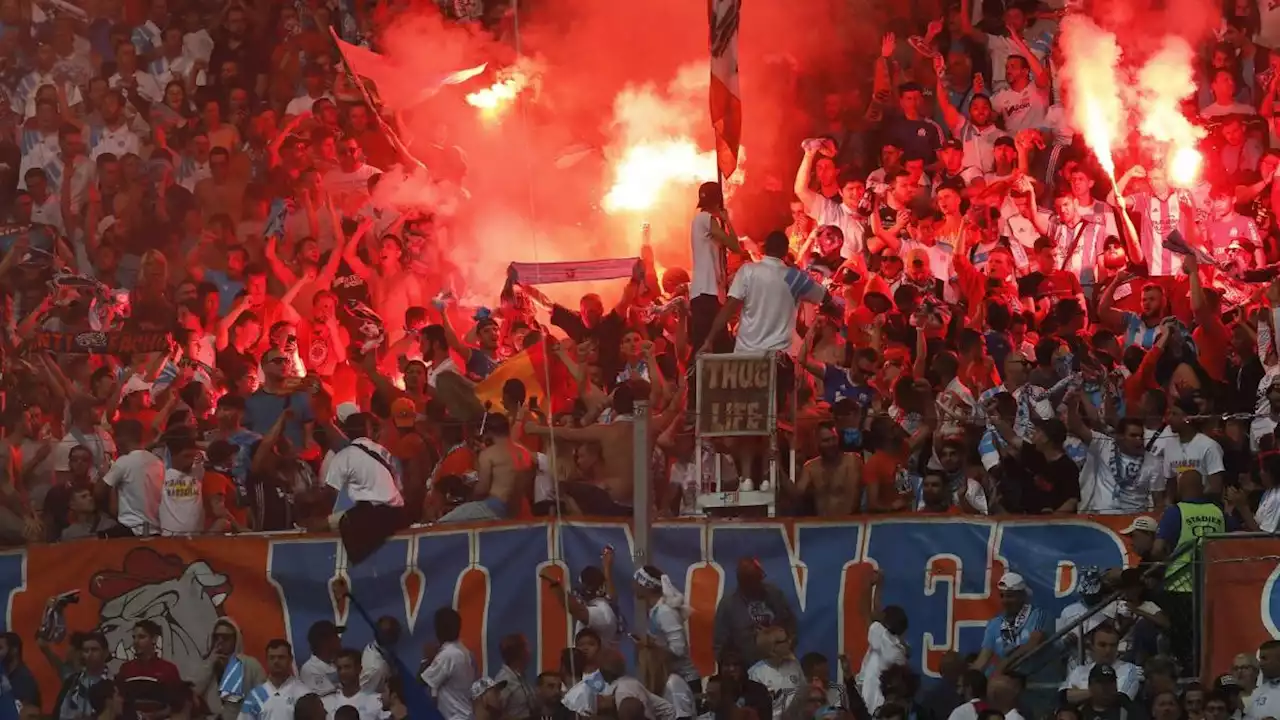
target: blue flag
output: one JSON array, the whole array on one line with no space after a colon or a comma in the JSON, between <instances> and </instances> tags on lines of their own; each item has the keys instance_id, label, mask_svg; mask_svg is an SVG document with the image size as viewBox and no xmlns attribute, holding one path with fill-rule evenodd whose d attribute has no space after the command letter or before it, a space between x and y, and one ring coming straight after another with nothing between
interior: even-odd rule
<instances>
[{"instance_id":1,"label":"blue flag","mask_svg":"<svg viewBox=\"0 0 1280 720\"><path fill-rule=\"evenodd\" d=\"M410 720L445 720L426 688L401 660L397 654L382 646L378 640L376 623L356 600L354 596L348 593L348 599L361 617L373 631L377 648L393 671L401 680L401 698L405 705ZM0 720L17 720L16 713L12 719L0 714Z\"/></svg>"}]
</instances>

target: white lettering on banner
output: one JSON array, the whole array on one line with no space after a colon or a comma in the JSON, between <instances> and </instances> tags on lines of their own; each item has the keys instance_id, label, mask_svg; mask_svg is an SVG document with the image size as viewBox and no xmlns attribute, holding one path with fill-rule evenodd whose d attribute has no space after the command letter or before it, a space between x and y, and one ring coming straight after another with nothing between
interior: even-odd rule
<instances>
[{"instance_id":1,"label":"white lettering on banner","mask_svg":"<svg viewBox=\"0 0 1280 720\"><path fill-rule=\"evenodd\" d=\"M282 635L304 649L308 629L319 619L347 625L344 644L361 648L373 635L360 616L334 601L332 580L344 576L370 616L396 618L405 633L400 648L407 666L416 667L422 645L433 639L432 616L439 606L458 606L464 618L464 637L482 673L494 674L501 665L497 644L505 634L520 633L529 639L538 667L551 667L570 640L571 624L539 579L538 572L551 571L568 580L599 561L601 547L615 547L614 573L621 578L632 573L633 539L626 523L565 523L510 523L462 530L427 530L396 535L366 561L350 568L338 538L329 536L257 537L95 541L91 555L80 542L35 547L0 555L0 593L6 593L6 628L38 628L47 598L71 588L86 588L86 597L66 614L71 632L97 627L106 633L117 665L124 659L132 624L145 617L162 623L161 651L191 679L209 658L209 633L219 617L233 616L244 630L246 647L259 654L269 639ZM798 651L861 657L866 641L865 591L873 567L884 572L884 602L902 606L909 614L913 668L935 678L942 652L977 650L985 622L1000 610L996 581L1009 568L1025 575L1040 606L1054 616L1070 601L1077 566L1118 567L1126 563L1125 543L1115 531L1132 518L1108 518L1105 525L1084 519L1070 521L907 518L733 523L671 522L654 525L648 561L669 574L695 607L689 625L694 659L703 673L713 671L712 632L717 603L734 589L736 567L741 558L756 558L798 618ZM56 695L56 674L37 661L37 679ZM618 612L625 622L634 617L634 597L624 592ZM42 569L30 585L26 567L28 556Z\"/></svg>"}]
</instances>

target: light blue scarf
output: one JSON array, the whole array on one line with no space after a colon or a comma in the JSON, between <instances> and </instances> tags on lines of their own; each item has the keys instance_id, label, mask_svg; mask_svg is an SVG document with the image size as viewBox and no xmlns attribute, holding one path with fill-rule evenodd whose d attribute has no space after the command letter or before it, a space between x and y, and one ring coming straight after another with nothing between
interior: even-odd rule
<instances>
[{"instance_id":1,"label":"light blue scarf","mask_svg":"<svg viewBox=\"0 0 1280 720\"><path fill-rule=\"evenodd\" d=\"M244 692L245 670L242 662L238 655L233 655L228 661L219 683L219 696L222 701L232 703L242 702L244 698Z\"/></svg>"}]
</instances>

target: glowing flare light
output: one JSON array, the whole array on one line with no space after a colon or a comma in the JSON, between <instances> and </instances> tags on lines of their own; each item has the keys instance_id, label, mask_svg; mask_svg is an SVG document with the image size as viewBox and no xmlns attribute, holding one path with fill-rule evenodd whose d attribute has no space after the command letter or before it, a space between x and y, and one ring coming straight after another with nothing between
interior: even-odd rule
<instances>
[{"instance_id":1,"label":"glowing flare light","mask_svg":"<svg viewBox=\"0 0 1280 720\"><path fill-rule=\"evenodd\" d=\"M1063 69L1064 91L1073 101L1075 125L1080 128L1087 144L1094 152L1100 164L1111 178L1115 177L1113 154L1118 140L1123 141L1122 131L1124 110L1121 98L1121 83L1117 72L1122 54L1115 35L1097 25L1088 17L1070 14L1062 23L1061 41L1064 55L1067 59Z\"/></svg>"},{"instance_id":2,"label":"glowing flare light","mask_svg":"<svg viewBox=\"0 0 1280 720\"><path fill-rule=\"evenodd\" d=\"M603 199L603 207L609 213L646 211L654 207L671 185L687 185L716 180L716 157L714 152L701 152L693 141L683 138L673 138L661 141L634 145L627 149L614 167L614 184Z\"/></svg>"},{"instance_id":3,"label":"glowing flare light","mask_svg":"<svg viewBox=\"0 0 1280 720\"><path fill-rule=\"evenodd\" d=\"M1172 153L1167 170L1167 175L1170 183L1178 187L1188 188L1194 186L1199 176L1204 158L1198 150L1188 147L1183 147L1176 150Z\"/></svg>"},{"instance_id":4,"label":"glowing flare light","mask_svg":"<svg viewBox=\"0 0 1280 720\"><path fill-rule=\"evenodd\" d=\"M492 119L504 113L509 106L515 99L530 83L530 77L525 73L515 68L509 68L499 73L498 81L487 88L469 94L464 98L468 104L479 109L482 116L486 119Z\"/></svg>"}]
</instances>

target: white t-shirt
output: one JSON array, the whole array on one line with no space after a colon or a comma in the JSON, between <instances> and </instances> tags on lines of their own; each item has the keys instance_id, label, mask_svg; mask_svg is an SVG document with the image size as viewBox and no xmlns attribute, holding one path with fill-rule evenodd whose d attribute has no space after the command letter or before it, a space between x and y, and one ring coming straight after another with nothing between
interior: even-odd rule
<instances>
[{"instance_id":1,"label":"white t-shirt","mask_svg":"<svg viewBox=\"0 0 1280 720\"><path fill-rule=\"evenodd\" d=\"M471 653L462 644L455 642L448 642L443 644L429 666L421 674L422 681L428 685L436 699L438 707L445 720L471 720L473 709L470 689L477 676Z\"/></svg>"},{"instance_id":2,"label":"white t-shirt","mask_svg":"<svg viewBox=\"0 0 1280 720\"><path fill-rule=\"evenodd\" d=\"M1257 688L1253 692L1249 704L1245 709L1244 716L1246 720L1263 720L1267 718L1275 717L1277 713L1276 708L1280 706L1280 678L1270 680L1260 675Z\"/></svg>"},{"instance_id":3,"label":"white t-shirt","mask_svg":"<svg viewBox=\"0 0 1280 720\"><path fill-rule=\"evenodd\" d=\"M664 691L663 699L672 706L676 718L695 718L697 713L693 690L687 681L678 674L673 673L669 675Z\"/></svg>"},{"instance_id":4,"label":"white t-shirt","mask_svg":"<svg viewBox=\"0 0 1280 720\"><path fill-rule=\"evenodd\" d=\"M1026 129L1043 127L1049 104L1047 93L1036 86L1034 82L1030 82L1020 90L1015 90L1009 87L996 93L991 101L994 109L1004 120L1004 127L1008 132L1013 133Z\"/></svg>"},{"instance_id":5,"label":"white t-shirt","mask_svg":"<svg viewBox=\"0 0 1280 720\"><path fill-rule=\"evenodd\" d=\"M1084 662L1089 662L1091 658L1091 652L1085 638L1091 632L1105 621L1103 613L1099 612L1083 620L1064 640L1063 645L1068 645L1067 640L1074 639L1073 647L1067 647L1065 652L1068 674ZM1077 621L1088 613L1089 608L1083 601L1077 600L1063 609L1055 623L1055 630L1060 632Z\"/></svg>"},{"instance_id":6,"label":"white t-shirt","mask_svg":"<svg viewBox=\"0 0 1280 720\"><path fill-rule=\"evenodd\" d=\"M382 652L375 643L370 643L363 649L360 681L362 691L377 694L380 690L384 681L389 675L389 667Z\"/></svg>"},{"instance_id":7,"label":"white t-shirt","mask_svg":"<svg viewBox=\"0 0 1280 720\"><path fill-rule=\"evenodd\" d=\"M607 599L600 597L596 597L587 602L588 621L586 625L600 637L601 643L604 647L616 647L618 642L618 623L617 616ZM584 628L582 623L575 622L575 635Z\"/></svg>"},{"instance_id":8,"label":"white t-shirt","mask_svg":"<svg viewBox=\"0 0 1280 720\"><path fill-rule=\"evenodd\" d=\"M763 685L769 691L772 701L772 720L781 720L804 681L802 668L796 659L792 658L775 667L764 661L757 662L748 670L748 678Z\"/></svg>"},{"instance_id":9,"label":"white t-shirt","mask_svg":"<svg viewBox=\"0 0 1280 720\"><path fill-rule=\"evenodd\" d=\"M351 172L345 172L338 166L323 175L323 186L334 200L334 206L348 216L354 215L369 199L368 180L371 176L382 173L379 169L367 164L363 164Z\"/></svg>"},{"instance_id":10,"label":"white t-shirt","mask_svg":"<svg viewBox=\"0 0 1280 720\"><path fill-rule=\"evenodd\" d=\"M1085 462L1080 475L1081 497L1080 513L1127 514L1144 512L1151 507L1152 479L1159 474L1153 471L1158 465L1158 459L1149 453L1134 457L1121 453L1113 439L1096 432L1087 450ZM1115 477L1118 464L1121 477Z\"/></svg>"},{"instance_id":11,"label":"white t-shirt","mask_svg":"<svg viewBox=\"0 0 1280 720\"><path fill-rule=\"evenodd\" d=\"M58 443L54 449L53 454L55 471L70 471L69 460L71 451L78 445L84 446L93 455L93 466L90 470L90 477L96 480L99 476L99 466L111 461L116 453L116 447L111 435L101 428L96 428L92 433L85 433L75 430L66 434Z\"/></svg>"},{"instance_id":12,"label":"white t-shirt","mask_svg":"<svg viewBox=\"0 0 1280 720\"><path fill-rule=\"evenodd\" d=\"M160 529L159 511L160 500L165 480L165 467L157 456L146 450L138 449L118 458L103 477L103 482L118 491L118 522L138 535L152 534Z\"/></svg>"},{"instance_id":13,"label":"white t-shirt","mask_svg":"<svg viewBox=\"0 0 1280 720\"><path fill-rule=\"evenodd\" d=\"M842 258L847 259L861 255L865 247L866 223L852 210L843 203L815 193L814 199L806 205L805 210L816 222L818 226L835 225L843 232L844 242L840 253Z\"/></svg>"},{"instance_id":14,"label":"white t-shirt","mask_svg":"<svg viewBox=\"0 0 1280 720\"><path fill-rule=\"evenodd\" d=\"M726 249L711 236L712 223L718 222L708 212L700 211L694 217L691 227L691 247L692 269L689 296L691 300L702 295L711 295L723 300L725 294L726 272Z\"/></svg>"},{"instance_id":15,"label":"white t-shirt","mask_svg":"<svg viewBox=\"0 0 1280 720\"><path fill-rule=\"evenodd\" d=\"M403 506L404 502L394 476L387 468L394 464L394 459L384 447L367 438L359 438L337 453L328 464L324 477L325 484L340 492L345 488L348 496L352 501L399 507ZM372 457L370 452L381 456L386 464Z\"/></svg>"},{"instance_id":16,"label":"white t-shirt","mask_svg":"<svg viewBox=\"0 0 1280 720\"><path fill-rule=\"evenodd\" d=\"M336 666L313 655L299 668L298 679L313 692L322 697L326 697L338 692L338 678Z\"/></svg>"},{"instance_id":17,"label":"white t-shirt","mask_svg":"<svg viewBox=\"0 0 1280 720\"><path fill-rule=\"evenodd\" d=\"M381 698L378 694L361 690L352 696L346 696L340 690L322 698L327 717L331 720L335 717L338 708L348 706L356 708L360 716L360 720L380 720L383 716L383 708Z\"/></svg>"},{"instance_id":18,"label":"white t-shirt","mask_svg":"<svg viewBox=\"0 0 1280 720\"><path fill-rule=\"evenodd\" d=\"M173 468L165 470L163 488L159 509L159 520L162 535L171 535L200 533L204 528L204 515L200 480L192 475Z\"/></svg>"},{"instance_id":19,"label":"white t-shirt","mask_svg":"<svg viewBox=\"0 0 1280 720\"><path fill-rule=\"evenodd\" d=\"M882 671L889 666L906 663L906 648L901 638L890 633L880 621L874 621L868 629L868 648L863 659L858 678L859 691L867 707L868 712L874 713L885 701L880 686L880 676Z\"/></svg>"},{"instance_id":20,"label":"white t-shirt","mask_svg":"<svg viewBox=\"0 0 1280 720\"><path fill-rule=\"evenodd\" d=\"M1199 470L1206 484L1210 475L1224 472L1223 455L1221 447L1216 441L1202 433L1197 433L1189 442L1183 443L1176 438L1165 446L1163 478L1166 482L1175 479L1179 473L1188 470ZM1161 486L1158 490L1163 490L1165 486Z\"/></svg>"},{"instance_id":21,"label":"white t-shirt","mask_svg":"<svg viewBox=\"0 0 1280 720\"><path fill-rule=\"evenodd\" d=\"M766 256L759 261L745 265L737 271L728 295L743 302L735 349L736 353L786 351L791 347L796 324L797 308L801 301L820 302L826 293L806 272L787 265L780 259Z\"/></svg>"},{"instance_id":22,"label":"white t-shirt","mask_svg":"<svg viewBox=\"0 0 1280 720\"><path fill-rule=\"evenodd\" d=\"M628 698L636 699L644 705L646 720L676 720L677 716L675 707L663 698L649 692L641 682L633 677L622 676L605 688L601 695L614 698L615 707Z\"/></svg>"},{"instance_id":23,"label":"white t-shirt","mask_svg":"<svg viewBox=\"0 0 1280 720\"><path fill-rule=\"evenodd\" d=\"M286 116L292 116L312 112L314 103L322 99L326 99L334 103L334 97L329 93L325 93L318 97L314 98L305 93L289 101L284 112Z\"/></svg>"},{"instance_id":24,"label":"white t-shirt","mask_svg":"<svg viewBox=\"0 0 1280 720\"><path fill-rule=\"evenodd\" d=\"M1264 491L1258 507L1254 514L1257 522L1262 532L1275 533L1280 526L1280 488L1273 488Z\"/></svg>"}]
</instances>

